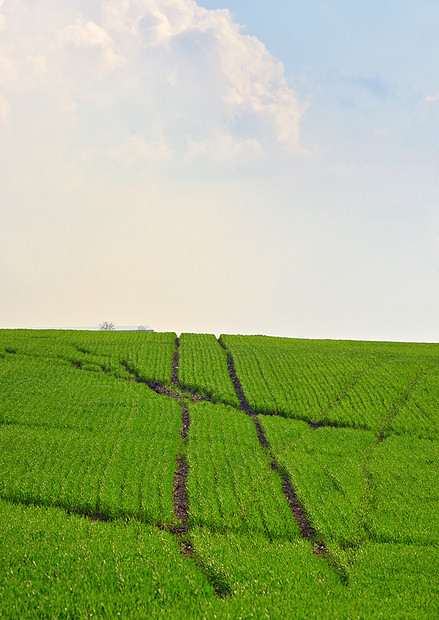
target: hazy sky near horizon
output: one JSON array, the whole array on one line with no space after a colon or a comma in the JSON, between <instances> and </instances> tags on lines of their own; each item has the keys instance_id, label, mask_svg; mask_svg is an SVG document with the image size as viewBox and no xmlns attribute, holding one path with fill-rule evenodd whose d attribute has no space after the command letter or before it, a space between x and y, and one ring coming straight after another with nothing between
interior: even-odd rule
<instances>
[{"instance_id":1,"label":"hazy sky near horizon","mask_svg":"<svg viewBox=\"0 0 439 620\"><path fill-rule=\"evenodd\" d=\"M439 0L372 0L362 3L345 0L198 0L5 0L0 0L0 328L90 326L107 319L121 325L147 324L158 331L268 334L293 337L439 341Z\"/></svg>"}]
</instances>

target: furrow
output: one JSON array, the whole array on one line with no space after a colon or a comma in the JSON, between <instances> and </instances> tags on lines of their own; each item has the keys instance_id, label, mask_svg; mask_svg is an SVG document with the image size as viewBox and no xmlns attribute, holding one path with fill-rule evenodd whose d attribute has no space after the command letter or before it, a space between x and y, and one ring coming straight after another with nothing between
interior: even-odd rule
<instances>
[{"instance_id":1,"label":"furrow","mask_svg":"<svg viewBox=\"0 0 439 620\"><path fill-rule=\"evenodd\" d=\"M176 533L181 534L187 534L188 530L188 517L189 511L187 491L187 486L188 466L186 461L181 454L176 457L177 467L174 478L174 514L181 523L181 525L177 528Z\"/></svg>"},{"instance_id":2,"label":"furrow","mask_svg":"<svg viewBox=\"0 0 439 620\"><path fill-rule=\"evenodd\" d=\"M187 490L187 482L189 471L189 466L183 453L183 448L188 436L190 425L190 418L187 406L179 396L182 423L180 432L182 449L176 459L177 466L174 478L173 496L174 502L174 514L179 523L176 527L172 529L172 533L176 536L180 552L185 557L193 561L205 576L218 597L223 598L231 594L231 589L224 576L206 564L196 551L190 538L189 517L189 500ZM179 388L178 369L178 355L179 339L175 338L176 350L173 357L171 379L173 385Z\"/></svg>"},{"instance_id":3,"label":"furrow","mask_svg":"<svg viewBox=\"0 0 439 620\"><path fill-rule=\"evenodd\" d=\"M128 362L120 362L121 366L133 377L118 380L132 380L145 385L157 394L178 400L186 399L193 403L200 402L207 402L218 405L218 401L208 397L199 395L182 388L178 378L178 353L174 353L171 377L171 387L156 381L151 381L141 377L136 370L129 365ZM240 404L239 408L232 404L228 403L226 405L240 411L244 411L247 415L252 416L289 417L281 412L265 412L252 410L246 399L239 381L237 378L232 357L229 352L227 355L227 364L230 376L236 392ZM312 422L308 419L294 418L306 422L313 430L324 427L335 428L352 428L351 425L335 422ZM8 424L8 422L4 422L0 420L0 424ZM82 367L75 366L76 369L82 370ZM180 340L176 337L176 343ZM222 347L226 347L219 341Z\"/></svg>"},{"instance_id":4,"label":"furrow","mask_svg":"<svg viewBox=\"0 0 439 620\"><path fill-rule=\"evenodd\" d=\"M229 374L235 390L238 400L240 404L241 410L251 417L256 415L256 412L252 410L248 403L240 383L237 376L232 356L225 345L219 337L218 341L221 347L226 351L227 355L227 363Z\"/></svg>"},{"instance_id":5,"label":"furrow","mask_svg":"<svg viewBox=\"0 0 439 620\"><path fill-rule=\"evenodd\" d=\"M315 529L309 520L305 510L301 504L295 492L287 473L283 471L272 452L268 441L261 425L258 419L258 414L252 410L246 399L245 395L235 370L233 359L223 342L219 338L219 343L227 351L227 359L230 376L234 386L242 409L252 420L255 426L259 442L261 447L269 457L271 468L278 473L282 482L282 488L285 498L289 505L301 534L303 538L310 541L312 545L313 551L316 555L326 560L337 574L342 582L347 583L347 576L344 570L337 566L336 562L332 559L324 543Z\"/></svg>"},{"instance_id":6,"label":"furrow","mask_svg":"<svg viewBox=\"0 0 439 620\"><path fill-rule=\"evenodd\" d=\"M191 402L211 402L209 399L193 394L187 392L180 388L176 372L174 362L178 364L178 357L174 356L171 379L171 386L168 386L156 381L150 381L140 376L137 371L130 366L127 362L121 362L121 366L132 376L132 380L145 385L157 394L171 398L179 401L184 398L189 400Z\"/></svg>"},{"instance_id":7,"label":"furrow","mask_svg":"<svg viewBox=\"0 0 439 620\"><path fill-rule=\"evenodd\" d=\"M126 362L121 362L121 366L132 376L133 380L137 382L145 385L157 394L165 396L176 399L179 399L181 395L176 392L170 388L156 381L150 381L142 377L140 377L139 373Z\"/></svg>"},{"instance_id":8,"label":"furrow","mask_svg":"<svg viewBox=\"0 0 439 620\"><path fill-rule=\"evenodd\" d=\"M171 378L171 384L177 386L175 387L180 387L178 376L179 360L179 348L180 344L178 336L176 337L175 342L175 349L172 361Z\"/></svg>"}]
</instances>

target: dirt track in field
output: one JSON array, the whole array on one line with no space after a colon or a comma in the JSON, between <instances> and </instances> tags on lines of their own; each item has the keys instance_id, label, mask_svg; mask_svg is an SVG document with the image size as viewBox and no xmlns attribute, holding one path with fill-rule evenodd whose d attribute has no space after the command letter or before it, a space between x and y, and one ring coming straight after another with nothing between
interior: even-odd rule
<instances>
[{"instance_id":1,"label":"dirt track in field","mask_svg":"<svg viewBox=\"0 0 439 620\"><path fill-rule=\"evenodd\" d=\"M341 580L345 582L345 576L332 560L323 542L309 520L305 510L298 499L287 473L283 471L273 454L258 417L260 415L273 415L254 411L247 402L243 389L237 376L232 355L220 339L218 341L227 354L227 364L230 378L233 384L240 406L234 408L245 413L254 423L259 443L267 456L271 467L280 477L284 496L289 505L302 537L310 542L316 555L325 559L338 574ZM173 488L173 512L178 522L173 526L157 526L167 530L176 537L181 554L195 563L206 577L217 595L222 598L231 594L231 590L224 576L205 563L194 548L190 537L189 500L187 489L189 467L182 450L176 457L176 467ZM140 376L137 371L126 362L121 362L121 366L131 375L127 380L132 380L145 385L156 393L173 399L179 403L181 411L181 425L180 432L182 449L188 437L190 426L190 420L187 402L208 402L216 404L213 400L187 391L181 386L178 375L179 365L179 338L176 338L171 370L171 384L167 386L155 381L150 381ZM67 513L76 513L92 520L107 522L114 519L104 517L100 513L92 514L67 509ZM307 422L313 428L318 428L329 424ZM76 366L81 371L82 367Z\"/></svg>"},{"instance_id":2,"label":"dirt track in field","mask_svg":"<svg viewBox=\"0 0 439 620\"><path fill-rule=\"evenodd\" d=\"M178 376L176 382L173 381L170 387L164 385L158 382L148 380L140 376L127 362L124 362L120 365L132 376L132 380L138 383L144 384L157 394L171 398L179 402L184 398L192 402L199 402L206 401L209 400L195 394L192 394L180 389L180 385L178 381ZM178 357L174 354L171 374L171 378L176 377L176 373L178 370ZM177 366L173 366L175 362Z\"/></svg>"},{"instance_id":3,"label":"dirt track in field","mask_svg":"<svg viewBox=\"0 0 439 620\"><path fill-rule=\"evenodd\" d=\"M284 495L290 507L303 538L309 540L313 543L317 541L318 536L316 531L311 524L302 505L300 503L289 479L286 473L282 472L280 467L270 449L270 446L258 418L258 414L252 410L247 401L242 387L236 373L233 358L223 343L219 340L220 345L227 351L227 361L230 377L233 384L242 409L251 419L255 425L258 438L261 447L266 451L269 456L271 464L271 468L278 473L282 480L282 487ZM323 543L318 543L321 550L325 549Z\"/></svg>"},{"instance_id":4,"label":"dirt track in field","mask_svg":"<svg viewBox=\"0 0 439 620\"><path fill-rule=\"evenodd\" d=\"M180 343L178 337L176 337L175 342L175 349L172 361L171 374L171 384L177 387L181 387L180 386L178 375L179 361L179 347Z\"/></svg>"},{"instance_id":5,"label":"dirt track in field","mask_svg":"<svg viewBox=\"0 0 439 620\"><path fill-rule=\"evenodd\" d=\"M347 575L343 568L337 565L336 561L331 557L325 544L313 526L308 517L304 508L299 500L287 473L283 471L272 452L268 441L258 418L259 414L252 410L246 399L244 392L236 373L234 363L232 356L222 341L218 338L218 342L227 353L227 363L230 377L235 389L242 411L246 413L252 420L255 426L259 442L261 447L269 457L272 470L276 471L280 477L282 482L282 489L286 500L291 510L302 537L311 543L314 554L327 562L338 576L345 585L348 581ZM327 424L318 424L314 425L308 422L312 428L318 428Z\"/></svg>"},{"instance_id":6,"label":"dirt track in field","mask_svg":"<svg viewBox=\"0 0 439 620\"><path fill-rule=\"evenodd\" d=\"M188 529L188 524L189 506L186 486L188 473L188 466L182 455L180 455L176 458L177 468L174 477L173 495L174 513L177 518L183 524L176 530L181 533L187 533Z\"/></svg>"},{"instance_id":7,"label":"dirt track in field","mask_svg":"<svg viewBox=\"0 0 439 620\"><path fill-rule=\"evenodd\" d=\"M250 417L255 426L260 446L268 456L272 470L277 472L282 482L282 489L303 538L310 541L316 555L323 557L332 563L325 545L312 525L294 490L288 475L282 470L271 451L270 446L258 418L260 414L252 409L246 399L243 389L237 376L232 356L222 341L218 339L219 344L227 352L227 364L230 378L233 384L240 406L240 410ZM189 472L188 464L181 453L176 458L177 466L174 479L174 513L181 524L174 529L174 533L178 536L180 550L186 556L191 558L202 567L202 563L194 550L189 538L189 502L187 492L187 479ZM178 351L180 339L176 338L175 343L176 349L173 356L171 375L171 388L153 382L149 382L141 378L128 364L123 364L127 371L134 376L135 380L145 384L159 394L173 398L180 403L182 418L182 426L180 432L183 441L187 439L189 430L190 422L188 410L183 401L184 396L192 402L214 402L207 398L182 392L178 376L179 358ZM313 429L328 425L320 423L308 423ZM221 591L217 592L220 596L224 595L224 581L220 580L222 584ZM213 582L210 576L209 580Z\"/></svg>"},{"instance_id":8,"label":"dirt track in field","mask_svg":"<svg viewBox=\"0 0 439 620\"><path fill-rule=\"evenodd\" d=\"M193 561L203 573L211 585L218 597L223 598L231 594L231 589L224 576L203 561L194 548L190 536L189 511L189 500L187 490L187 482L189 471L189 465L181 452L176 458L177 467L174 477L173 493L174 515L181 524L171 529L172 534L176 535L180 552L183 556ZM190 427L190 417L186 403L176 393L171 397L179 399L182 422L180 432L182 439L182 445L187 440ZM179 339L176 338L175 343L176 349L173 356L171 375L171 384L179 390L180 386L178 375L179 355L178 357ZM194 397L195 401L200 400Z\"/></svg>"},{"instance_id":9,"label":"dirt track in field","mask_svg":"<svg viewBox=\"0 0 439 620\"><path fill-rule=\"evenodd\" d=\"M174 514L181 524L175 530L178 540L180 549L183 554L193 558L193 550L187 539L189 528L188 524L189 514L189 504L187 490L187 481L189 469L185 458L181 452L176 458L177 467L174 477L173 494ZM181 401L181 396L171 390L173 397L179 401L181 413L181 427L180 431L182 448L184 442L187 440L190 426L190 418L188 409L186 404ZM173 355L171 371L171 385L178 389L180 385L178 377L179 355L179 338L175 338L175 350Z\"/></svg>"},{"instance_id":10,"label":"dirt track in field","mask_svg":"<svg viewBox=\"0 0 439 620\"><path fill-rule=\"evenodd\" d=\"M173 526L156 524L159 528L167 531L174 535L182 556L193 562L206 577L219 598L224 598L232 593L225 577L206 564L196 550L191 539L190 510L187 488L189 465L183 454L183 448L190 432L190 420L187 402L204 402L216 403L214 400L185 390L179 380L179 338L176 338L171 370L171 384L167 385L144 379L126 361L120 364L131 375L122 379L143 384L158 394L175 400L180 405L181 417L181 452L176 457L176 466L173 489L173 510L177 523ZM219 343L226 353L229 375L239 402L239 407L228 403L238 411L244 412L253 422L261 448L267 456L269 466L280 478L285 499L288 503L303 538L310 542L314 553L328 563L344 584L348 582L347 574L336 563L310 521L294 490L290 479L274 456L261 424L261 415L282 416L282 412L274 413L253 410L246 399L243 388L237 376L233 358L225 344L219 339ZM405 403L423 375L439 365L437 361L427 368L422 369L412 380L388 409L387 414L376 432L376 446L388 437L394 417ZM111 522L114 518L95 513L85 512L60 505L50 504L72 515L76 514L94 521ZM345 428L342 424L304 420L313 430L323 427ZM365 369L340 391L340 397L369 369ZM83 372L82 364L73 362L73 366ZM25 504L25 502L10 500L14 503ZM104 372L110 373L110 369L102 368ZM6 420L3 424L15 424ZM37 500L34 505L42 505ZM8 351L13 355L17 351ZM332 405L324 413L327 414Z\"/></svg>"}]
</instances>

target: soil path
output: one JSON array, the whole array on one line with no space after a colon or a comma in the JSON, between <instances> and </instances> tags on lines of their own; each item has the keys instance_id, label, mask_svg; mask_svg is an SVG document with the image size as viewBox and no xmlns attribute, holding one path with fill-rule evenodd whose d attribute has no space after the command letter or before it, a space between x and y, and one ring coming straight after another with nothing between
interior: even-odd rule
<instances>
[{"instance_id":1,"label":"soil path","mask_svg":"<svg viewBox=\"0 0 439 620\"><path fill-rule=\"evenodd\" d=\"M282 483L282 488L285 498L289 505L302 537L311 543L314 554L326 560L339 577L344 584L348 582L347 575L343 568L337 565L336 561L331 557L325 544L311 523L304 508L300 502L294 489L287 473L283 471L272 452L268 441L258 418L258 413L251 408L246 399L243 389L237 376L232 356L220 338L219 343L227 353L227 363L231 380L234 386L242 411L246 413L254 423L260 445L269 458L271 467L280 476ZM315 427L324 425L321 424Z\"/></svg>"},{"instance_id":2,"label":"soil path","mask_svg":"<svg viewBox=\"0 0 439 620\"><path fill-rule=\"evenodd\" d=\"M258 418L258 414L252 410L247 401L241 385L236 373L232 356L223 343L219 340L220 344L227 352L227 362L230 376L242 409L251 419L255 425L260 446L264 449L270 458L271 468L279 474L282 480L282 486L285 497L291 509L302 536L314 543L317 541L318 536L316 531L311 524L302 505L300 503L289 479L286 473L282 472L280 467L270 449L270 446ZM318 543L320 548L324 544Z\"/></svg>"},{"instance_id":3,"label":"soil path","mask_svg":"<svg viewBox=\"0 0 439 620\"><path fill-rule=\"evenodd\" d=\"M271 451L269 443L258 419L258 415L271 415L258 413L252 409L246 399L243 389L237 376L232 356L222 341L218 339L219 344L227 352L227 366L240 406L240 410L247 414L254 423L260 445L269 457L271 468L278 473L282 481L282 487L284 495L291 509L302 536L312 543L314 551L320 555L327 555L327 550L308 518L305 510L299 501L287 474L283 472ZM173 399L180 403L182 422L180 433L183 442L187 439L190 425L189 411L184 401L197 402L213 402L212 400L182 390L178 376L179 360L179 338L176 339L171 371L171 386L165 386L160 383L146 380L139 375L137 371L126 362L120 363L136 382L145 384L156 393ZM181 451L176 458L176 470L174 478L174 513L181 524L170 529L179 537L179 547L184 554L195 559L195 552L187 539L189 532L188 522L189 518L189 504L187 492L188 465ZM313 428L318 428L327 424L307 422Z\"/></svg>"},{"instance_id":4,"label":"soil path","mask_svg":"<svg viewBox=\"0 0 439 620\"><path fill-rule=\"evenodd\" d=\"M178 337L175 338L175 350L173 355L171 371L171 384L177 387L181 387L180 386L178 375L179 361L179 350L180 342Z\"/></svg>"},{"instance_id":5,"label":"soil path","mask_svg":"<svg viewBox=\"0 0 439 620\"><path fill-rule=\"evenodd\" d=\"M181 438L181 451L176 458L177 467L174 477L173 497L174 503L174 514L180 523L171 531L177 538L179 548L182 555L195 563L208 580L218 597L223 598L231 594L231 589L224 575L205 562L195 549L190 537L189 510L189 501L187 489L187 482L189 471L189 466L183 454L183 447L188 437L190 426L190 418L187 406L180 395L178 398L180 406L182 423L180 432ZM180 386L178 375L179 356L178 355L179 341L177 337L175 341L176 349L173 358L171 376L171 382L178 390Z\"/></svg>"},{"instance_id":6,"label":"soil path","mask_svg":"<svg viewBox=\"0 0 439 620\"><path fill-rule=\"evenodd\" d=\"M190 535L189 504L187 485L189 466L183 454L183 447L187 440L190 427L190 420L187 402L214 401L183 390L178 378L179 360L179 339L176 337L171 372L171 384L167 386L155 381L150 381L141 377L135 369L127 362L121 362L121 366L125 368L134 381L146 385L156 393L173 399L179 403L181 412L181 449L176 458L176 466L173 489L173 500L174 514L178 523L170 527L158 525L161 529L166 529L176 536L181 554L196 563L206 577L217 595L222 598L233 593L225 577L219 572L203 561L194 548ZM243 389L237 376L232 355L220 338L218 342L227 354L227 364L230 378L234 386L240 407L236 409L248 415L255 426L259 443L269 460L271 468L279 475L282 483L282 489L303 538L310 541L315 554L325 559L339 575L342 581L346 581L346 576L331 558L325 545L307 517L306 511L298 499L287 473L283 471L273 454L260 422L257 416L270 414L261 414L252 409L246 399ZM76 513L93 520L112 521L98 513L92 514L64 508L70 513ZM328 425L320 423L308 423L314 428Z\"/></svg>"},{"instance_id":7,"label":"soil path","mask_svg":"<svg viewBox=\"0 0 439 620\"><path fill-rule=\"evenodd\" d=\"M182 524L176 528L175 532L179 539L179 545L181 550L186 555L190 555L190 551L188 545L183 542L188 533L189 506L187 490L187 481L189 468L185 458L181 451L176 457L176 462L177 466L174 478L173 494L174 506L174 514ZM181 438L181 450L187 438L189 432L190 422L189 412L185 403L180 400L181 396L171 390L172 396L179 401L181 413L181 427L180 432ZM171 376L171 385L178 389L179 385L178 373L179 359L179 338L175 338L175 350L172 361Z\"/></svg>"},{"instance_id":8,"label":"soil path","mask_svg":"<svg viewBox=\"0 0 439 620\"><path fill-rule=\"evenodd\" d=\"M241 410L243 411L252 418L261 415L275 417L289 417L278 413L262 412L253 410L247 401L242 387L237 377L233 359L231 354L221 339L220 337L218 341L220 345L227 353L227 365L230 377L235 389L235 391L239 401ZM305 422L314 430L323 427L331 427L338 428L343 426L337 423L317 421L318 422L311 422L310 420L297 418ZM260 435L258 430L258 432L258 438Z\"/></svg>"}]
</instances>

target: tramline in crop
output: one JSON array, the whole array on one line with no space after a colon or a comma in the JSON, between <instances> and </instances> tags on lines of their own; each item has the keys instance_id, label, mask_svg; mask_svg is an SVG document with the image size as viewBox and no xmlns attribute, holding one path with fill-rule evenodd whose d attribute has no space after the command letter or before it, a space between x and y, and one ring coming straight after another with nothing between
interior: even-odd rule
<instances>
[{"instance_id":1,"label":"tramline in crop","mask_svg":"<svg viewBox=\"0 0 439 620\"><path fill-rule=\"evenodd\" d=\"M190 406L191 425L187 449L187 458L189 466L188 490L190 505L190 525L204 525L215 531L260 532L271 538L298 539L299 532L291 512L284 498L279 477L271 470L268 460L260 448L254 426L248 417L229 407L207 403L199 403Z\"/></svg>"},{"instance_id":2,"label":"tramline in crop","mask_svg":"<svg viewBox=\"0 0 439 620\"><path fill-rule=\"evenodd\" d=\"M223 349L213 335L181 335L177 384L172 362L176 352L175 334L4 330L0 332L0 566L0 615L7 617L111 615L157 617L397 617L432 618L438 616L439 532L438 461L439 345L311 341L262 337L222 336ZM290 483L312 528L318 533L314 543L302 538L281 481ZM175 504L176 457L181 455L189 470L180 476L189 501L181 522ZM189 432L182 432L182 411L190 416ZM250 406L244 403L233 368Z\"/></svg>"}]
</instances>

